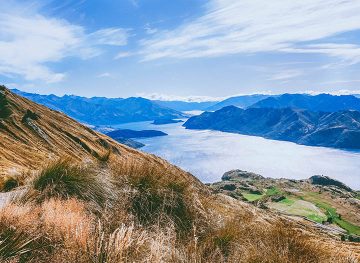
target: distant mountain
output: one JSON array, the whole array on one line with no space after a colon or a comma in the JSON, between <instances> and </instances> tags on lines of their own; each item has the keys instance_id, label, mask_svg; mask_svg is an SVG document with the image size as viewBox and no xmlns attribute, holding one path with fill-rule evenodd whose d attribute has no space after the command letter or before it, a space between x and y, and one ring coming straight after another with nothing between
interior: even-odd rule
<instances>
[{"instance_id":1,"label":"distant mountain","mask_svg":"<svg viewBox=\"0 0 360 263\"><path fill-rule=\"evenodd\" d=\"M272 95L268 95L256 94L254 95L245 95L241 96L231 97L206 108L207 111L215 111L227 106L235 106L241 108L246 108L251 105L259 101L267 98L271 96Z\"/></svg>"},{"instance_id":2,"label":"distant mountain","mask_svg":"<svg viewBox=\"0 0 360 263\"><path fill-rule=\"evenodd\" d=\"M167 101L155 100L152 102L154 102L161 106L173 109L179 111L187 111L200 110L204 110L214 105L220 101L195 102L177 101Z\"/></svg>"},{"instance_id":3,"label":"distant mountain","mask_svg":"<svg viewBox=\"0 0 360 263\"><path fill-rule=\"evenodd\" d=\"M356 111L341 111L332 113L316 112L287 108L278 109L258 108L250 108L246 110L231 106L229 106L215 112L206 112L198 116L191 117L184 125L187 129L209 129L242 134L260 136L272 139L290 141L305 145L322 146L341 148L347 148L360 149L360 112Z\"/></svg>"},{"instance_id":4,"label":"distant mountain","mask_svg":"<svg viewBox=\"0 0 360 263\"><path fill-rule=\"evenodd\" d=\"M120 138L124 138L128 139L133 138L147 138L161 136L166 136L167 134L161 131L153 130L143 130L139 131L127 129L120 129L118 130L112 131L108 133L106 133L106 135L114 139Z\"/></svg>"},{"instance_id":5,"label":"distant mountain","mask_svg":"<svg viewBox=\"0 0 360 263\"><path fill-rule=\"evenodd\" d=\"M163 118L180 118L186 116L182 113L159 105L147 99L137 97L133 97L125 99L121 98L110 98L98 97L88 98L70 95L66 95L61 97L53 95L43 95L28 93L17 90L11 90L14 92L35 102L46 106L54 110L60 111L84 123L95 125L108 125L124 123L128 122L147 121Z\"/></svg>"},{"instance_id":6,"label":"distant mountain","mask_svg":"<svg viewBox=\"0 0 360 263\"><path fill-rule=\"evenodd\" d=\"M277 97L270 97L263 100L259 101L251 106L253 108L287 108L287 107L299 109L304 109L312 111L319 111L332 112L346 110L360 110L360 99L352 95L344 95L338 96L327 94L322 94L314 96L305 94L284 94Z\"/></svg>"}]
</instances>

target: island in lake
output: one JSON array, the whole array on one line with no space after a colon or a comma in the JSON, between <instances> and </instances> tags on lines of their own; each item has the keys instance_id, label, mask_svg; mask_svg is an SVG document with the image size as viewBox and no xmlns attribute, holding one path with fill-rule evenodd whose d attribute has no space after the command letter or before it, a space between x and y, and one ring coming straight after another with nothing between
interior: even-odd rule
<instances>
[{"instance_id":1,"label":"island in lake","mask_svg":"<svg viewBox=\"0 0 360 263\"><path fill-rule=\"evenodd\" d=\"M181 120L169 119L157 119L153 121L152 124L155 125L160 125L169 124L178 123L185 122Z\"/></svg>"}]
</instances>

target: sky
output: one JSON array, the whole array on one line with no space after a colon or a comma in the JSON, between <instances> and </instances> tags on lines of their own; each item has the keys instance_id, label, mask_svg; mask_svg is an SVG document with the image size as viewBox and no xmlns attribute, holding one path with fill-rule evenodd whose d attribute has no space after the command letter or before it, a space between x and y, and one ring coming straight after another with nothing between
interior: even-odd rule
<instances>
[{"instance_id":1,"label":"sky","mask_svg":"<svg viewBox=\"0 0 360 263\"><path fill-rule=\"evenodd\" d=\"M141 96L149 98L169 100L214 100L234 95L262 93L273 94L305 92L315 94L322 92L337 94L360 93L360 0L271 0L111 0L64 0L60 1L42 0L0 0L0 83L24 91L45 94L118 97Z\"/></svg>"}]
</instances>

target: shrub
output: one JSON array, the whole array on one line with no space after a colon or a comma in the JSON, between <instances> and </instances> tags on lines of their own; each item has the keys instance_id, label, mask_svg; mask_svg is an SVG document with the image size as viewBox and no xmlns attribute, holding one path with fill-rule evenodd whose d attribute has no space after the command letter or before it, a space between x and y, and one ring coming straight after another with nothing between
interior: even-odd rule
<instances>
[{"instance_id":1,"label":"shrub","mask_svg":"<svg viewBox=\"0 0 360 263\"><path fill-rule=\"evenodd\" d=\"M22 119L23 124L24 123L29 119L33 120L37 120L39 119L39 115L38 115L30 110L28 109L24 115Z\"/></svg>"},{"instance_id":2,"label":"shrub","mask_svg":"<svg viewBox=\"0 0 360 263\"><path fill-rule=\"evenodd\" d=\"M19 181L15 178L10 176L5 176L0 179L0 191L3 192L7 192L12 190L20 185Z\"/></svg>"},{"instance_id":3,"label":"shrub","mask_svg":"<svg viewBox=\"0 0 360 263\"><path fill-rule=\"evenodd\" d=\"M0 90L0 119L4 119L9 117L12 113L11 109L10 109L8 101L4 93L4 91Z\"/></svg>"},{"instance_id":4,"label":"shrub","mask_svg":"<svg viewBox=\"0 0 360 263\"><path fill-rule=\"evenodd\" d=\"M30 200L31 201L41 202L53 198L67 199L73 197L81 200L90 202L98 206L103 207L110 198L108 194L107 184L98 177L93 169L71 164L69 160L60 160L48 165L33 178L29 186L27 192L22 199L24 201Z\"/></svg>"}]
</instances>

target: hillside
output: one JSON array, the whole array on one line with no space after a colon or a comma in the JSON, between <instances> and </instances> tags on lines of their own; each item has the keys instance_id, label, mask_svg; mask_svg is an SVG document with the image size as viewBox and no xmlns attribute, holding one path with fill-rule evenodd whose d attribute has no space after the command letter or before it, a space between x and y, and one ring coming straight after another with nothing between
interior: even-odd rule
<instances>
[{"instance_id":1,"label":"hillside","mask_svg":"<svg viewBox=\"0 0 360 263\"><path fill-rule=\"evenodd\" d=\"M270 97L257 102L250 106L253 108L287 108L304 109L312 111L318 111L333 112L347 110L360 110L360 98L350 95L344 95L338 96L327 94L322 94L314 96L305 94L284 94L277 97Z\"/></svg>"},{"instance_id":2,"label":"hillside","mask_svg":"<svg viewBox=\"0 0 360 263\"><path fill-rule=\"evenodd\" d=\"M110 138L94 131L63 114L32 102L11 92L3 86L0 86L0 133L1 137L0 144L0 174L17 173L25 169L36 169L46 162L61 157L69 157L77 160L90 159L97 159L111 151L115 155L119 156L124 155L133 156L133 151L117 143Z\"/></svg>"},{"instance_id":3,"label":"hillside","mask_svg":"<svg viewBox=\"0 0 360 263\"><path fill-rule=\"evenodd\" d=\"M91 130L63 114L44 107L12 93L1 86L0 101L0 144L1 190L8 193L0 193L0 262L78 262L82 263L95 262L117 263L122 262L270 262L286 263L291 262L357 262L360 258L360 246L356 243L340 241L340 236L325 229L318 229L313 223L276 214L265 209L261 209L222 194L216 194L190 174L153 155L146 154L121 145L108 137Z\"/></svg>"},{"instance_id":4,"label":"hillside","mask_svg":"<svg viewBox=\"0 0 360 263\"><path fill-rule=\"evenodd\" d=\"M272 96L268 95L256 94L254 95L247 95L231 97L224 100L208 107L204 110L211 111L215 111L227 106L235 106L241 108L246 108L256 103L257 102L270 97Z\"/></svg>"},{"instance_id":5,"label":"hillside","mask_svg":"<svg viewBox=\"0 0 360 263\"><path fill-rule=\"evenodd\" d=\"M206 112L198 116L191 117L183 126L189 129L208 129L251 135L260 136L272 139L290 141L305 145L358 149L360 148L360 112L356 111L341 111L332 113L316 112L287 108L276 109L262 108L251 108L244 110L233 106L229 106L215 112Z\"/></svg>"},{"instance_id":6,"label":"hillside","mask_svg":"<svg viewBox=\"0 0 360 263\"><path fill-rule=\"evenodd\" d=\"M358 240L360 243L360 193L353 190L347 186L340 182L325 176L313 176L305 180L276 179L270 178L266 178L260 175L249 172L238 170L234 170L225 173L222 177L222 181L212 184L211 187L217 191L250 203L256 206L266 208L283 214L302 217L320 223L319 227L332 228L334 232L341 233L344 239Z\"/></svg>"},{"instance_id":7,"label":"hillside","mask_svg":"<svg viewBox=\"0 0 360 263\"><path fill-rule=\"evenodd\" d=\"M125 98L110 98L98 97L88 98L71 95L67 95L60 97L53 95L42 95L23 92L16 90L12 91L35 102L46 106L52 109L60 111L81 122L93 125L111 125L129 122L140 121L150 121L161 118L180 118L186 116L183 114L175 110L161 106L147 99L137 97Z\"/></svg>"}]
</instances>

